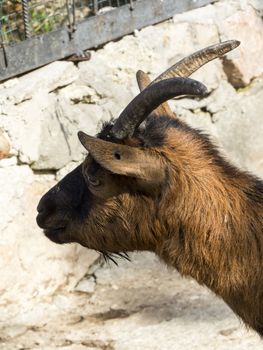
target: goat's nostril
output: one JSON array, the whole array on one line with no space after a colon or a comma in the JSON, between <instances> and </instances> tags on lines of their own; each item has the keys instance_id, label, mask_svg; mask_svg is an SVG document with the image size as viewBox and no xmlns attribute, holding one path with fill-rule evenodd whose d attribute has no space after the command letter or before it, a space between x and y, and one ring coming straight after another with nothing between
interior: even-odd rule
<instances>
[{"instance_id":1,"label":"goat's nostril","mask_svg":"<svg viewBox=\"0 0 263 350\"><path fill-rule=\"evenodd\" d=\"M53 211L54 209L50 202L46 200L44 200L42 198L37 207L38 214L36 219L38 226L42 227L40 228L45 228L46 224L46 222L48 219L48 218Z\"/></svg>"}]
</instances>

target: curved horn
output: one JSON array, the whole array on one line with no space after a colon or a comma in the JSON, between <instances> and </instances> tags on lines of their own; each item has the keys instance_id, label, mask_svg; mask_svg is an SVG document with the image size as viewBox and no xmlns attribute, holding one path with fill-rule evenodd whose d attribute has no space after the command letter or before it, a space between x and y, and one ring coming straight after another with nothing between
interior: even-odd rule
<instances>
[{"instance_id":1,"label":"curved horn","mask_svg":"<svg viewBox=\"0 0 263 350\"><path fill-rule=\"evenodd\" d=\"M224 42L207 47L196 52L184 58L168 69L163 73L156 78L151 84L155 83L162 80L174 77L188 77L202 66L210 61L214 59L222 56L228 52L234 49L240 45L240 42L236 40L230 40Z\"/></svg>"},{"instance_id":2,"label":"curved horn","mask_svg":"<svg viewBox=\"0 0 263 350\"><path fill-rule=\"evenodd\" d=\"M200 82L187 78L178 77L175 78L163 80L151 85L145 89L131 101L119 116L111 130L111 134L118 139L123 139L128 136L132 136L135 130L149 114L161 104L166 101L176 96L185 95L205 96L207 93L206 87Z\"/></svg>"},{"instance_id":3,"label":"curved horn","mask_svg":"<svg viewBox=\"0 0 263 350\"><path fill-rule=\"evenodd\" d=\"M240 42L236 40L230 40L214 45L210 46L198 51L187 57L178 62L156 78L155 80L151 81L147 74L139 70L136 75L138 86L139 84L140 91L144 90L148 86L162 80L179 76L184 77L188 77L202 66L210 61L223 55L239 46ZM163 103L152 113L156 116L168 115L175 118L175 114L171 110L168 103Z\"/></svg>"},{"instance_id":4,"label":"curved horn","mask_svg":"<svg viewBox=\"0 0 263 350\"><path fill-rule=\"evenodd\" d=\"M136 77L137 81L140 91L144 90L145 88L151 84L151 81L148 75L149 74L147 74L141 70L139 70L138 72L137 70ZM166 102L164 102L153 112L154 116L159 117L166 115L168 115L173 118L175 116L171 109L170 108L168 103Z\"/></svg>"},{"instance_id":5,"label":"curved horn","mask_svg":"<svg viewBox=\"0 0 263 350\"><path fill-rule=\"evenodd\" d=\"M137 83L141 92L143 90L152 83L151 82L151 81L148 75L149 74L147 74L141 70L138 70L136 73L136 77Z\"/></svg>"}]
</instances>

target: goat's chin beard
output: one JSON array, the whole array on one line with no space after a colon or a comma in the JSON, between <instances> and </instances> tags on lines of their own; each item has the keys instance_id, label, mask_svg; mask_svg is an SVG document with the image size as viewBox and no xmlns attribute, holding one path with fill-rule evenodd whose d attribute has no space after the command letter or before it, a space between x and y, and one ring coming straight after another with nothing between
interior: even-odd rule
<instances>
[{"instance_id":1,"label":"goat's chin beard","mask_svg":"<svg viewBox=\"0 0 263 350\"><path fill-rule=\"evenodd\" d=\"M100 250L100 253L103 258L107 263L111 261L116 265L118 266L118 262L117 259L124 259L130 262L131 261L129 255L128 256L127 252L118 252L114 253L106 252L101 252Z\"/></svg>"},{"instance_id":2,"label":"goat's chin beard","mask_svg":"<svg viewBox=\"0 0 263 350\"><path fill-rule=\"evenodd\" d=\"M75 243L79 244L85 248L94 250L98 251L106 262L112 262L116 265L118 265L118 259L124 259L128 261L130 261L129 255L128 255L126 251L116 252L111 252L94 249L90 247L85 243L81 241L73 240L71 236L64 227L60 227L62 228L50 229L45 229L44 232L45 235L48 239L57 244Z\"/></svg>"}]
</instances>

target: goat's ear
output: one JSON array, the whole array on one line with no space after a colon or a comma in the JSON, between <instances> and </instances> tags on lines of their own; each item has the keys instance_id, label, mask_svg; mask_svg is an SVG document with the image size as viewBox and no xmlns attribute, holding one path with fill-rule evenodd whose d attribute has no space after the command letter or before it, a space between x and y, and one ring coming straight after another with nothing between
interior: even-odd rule
<instances>
[{"instance_id":1,"label":"goat's ear","mask_svg":"<svg viewBox=\"0 0 263 350\"><path fill-rule=\"evenodd\" d=\"M80 131L78 134L79 139L82 144L89 152L96 162L100 164L104 168L116 174L124 175L143 179L150 182L159 183L165 179L165 167L161 160L158 156L153 154L148 150L146 151L142 149L125 145L117 144L99 139L88 135Z\"/></svg>"}]
</instances>

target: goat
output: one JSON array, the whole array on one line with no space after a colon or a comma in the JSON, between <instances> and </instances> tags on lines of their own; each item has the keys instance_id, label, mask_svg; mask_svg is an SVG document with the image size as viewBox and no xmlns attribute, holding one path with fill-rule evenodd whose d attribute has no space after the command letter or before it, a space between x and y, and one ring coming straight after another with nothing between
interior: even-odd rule
<instances>
[{"instance_id":1,"label":"goat","mask_svg":"<svg viewBox=\"0 0 263 350\"><path fill-rule=\"evenodd\" d=\"M80 141L89 153L83 163L70 173L42 197L38 206L37 222L49 239L59 244L74 242L98 251L112 259L117 254L124 257L128 251L153 251L168 265L177 269L181 275L193 277L199 284L207 286L218 296L222 298L243 321L263 337L263 182L251 174L241 171L224 159L207 136L189 126L174 115L166 101L174 96L185 95L206 96L207 91L204 85L187 77L202 65L213 59L222 55L238 46L239 42L233 40L214 45L199 51L177 63L151 83L148 76L140 70L137 74L137 80L141 91L123 111L117 120L105 124L97 137L91 137L82 132L78 134Z\"/></svg>"}]
</instances>

